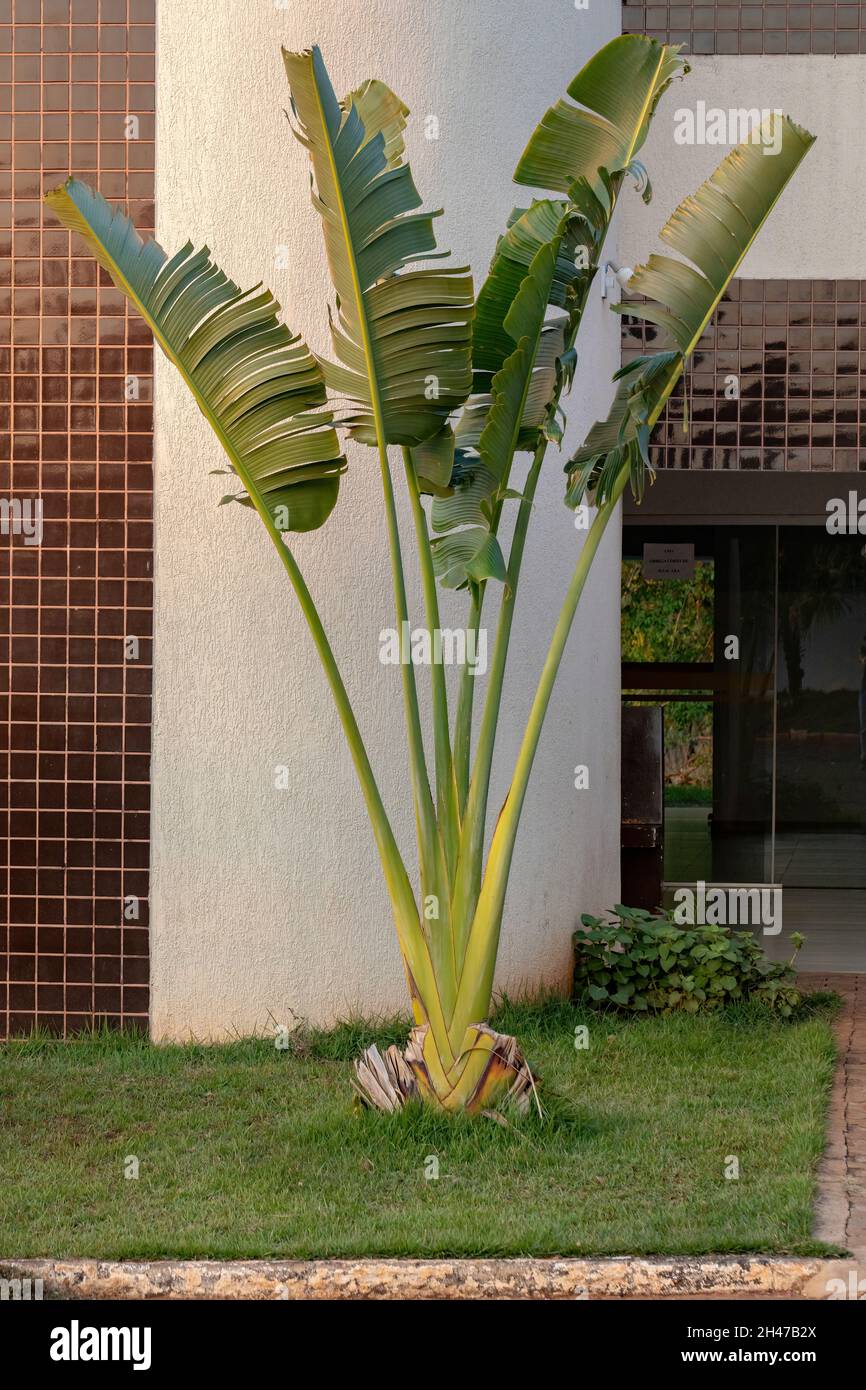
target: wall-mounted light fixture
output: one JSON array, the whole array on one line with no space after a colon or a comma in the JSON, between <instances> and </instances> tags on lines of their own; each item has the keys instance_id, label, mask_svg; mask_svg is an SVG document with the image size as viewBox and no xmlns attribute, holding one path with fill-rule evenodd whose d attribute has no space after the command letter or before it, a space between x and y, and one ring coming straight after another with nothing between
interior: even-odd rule
<instances>
[{"instance_id":1,"label":"wall-mounted light fixture","mask_svg":"<svg viewBox=\"0 0 866 1390\"><path fill-rule=\"evenodd\" d=\"M633 267L620 267L615 262L609 261L604 264L602 280L602 299L608 299L618 283L621 289L626 290L634 273Z\"/></svg>"}]
</instances>

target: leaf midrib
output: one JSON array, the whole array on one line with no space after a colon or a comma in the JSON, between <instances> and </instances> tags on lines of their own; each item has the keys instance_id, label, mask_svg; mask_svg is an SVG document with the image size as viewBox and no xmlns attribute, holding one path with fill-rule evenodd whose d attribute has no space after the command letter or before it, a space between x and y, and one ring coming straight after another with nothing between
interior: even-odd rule
<instances>
[{"instance_id":1,"label":"leaf midrib","mask_svg":"<svg viewBox=\"0 0 866 1390\"><path fill-rule=\"evenodd\" d=\"M640 118L635 125L631 142L628 149L628 157L625 162L625 168L630 163L636 149L637 141L646 121L653 96L655 92L660 72L665 60L668 49L668 45L661 45L658 63L647 92L647 96L641 109Z\"/></svg>"},{"instance_id":2,"label":"leaf midrib","mask_svg":"<svg viewBox=\"0 0 866 1390\"><path fill-rule=\"evenodd\" d=\"M673 388L684 370L685 362L693 353L715 312L722 296L744 261L756 239L789 184L791 179L811 146L807 146L800 158L791 170L749 238L746 244L713 300L709 310L690 341L686 351L674 371L657 408L649 416L650 428L656 423Z\"/></svg>"},{"instance_id":3,"label":"leaf midrib","mask_svg":"<svg viewBox=\"0 0 866 1390\"><path fill-rule=\"evenodd\" d=\"M383 412L365 300L360 278L352 233L331 138L321 97L319 82L312 58L311 65L316 102L337 202L344 241L347 247L350 271L360 322L363 348L371 397L371 404L380 455L387 450Z\"/></svg>"}]
</instances>

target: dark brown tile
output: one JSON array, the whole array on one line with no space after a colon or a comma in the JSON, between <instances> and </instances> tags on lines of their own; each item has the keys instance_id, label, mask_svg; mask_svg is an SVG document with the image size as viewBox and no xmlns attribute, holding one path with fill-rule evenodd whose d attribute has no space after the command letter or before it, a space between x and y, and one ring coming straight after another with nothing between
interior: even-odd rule
<instances>
[{"instance_id":1,"label":"dark brown tile","mask_svg":"<svg viewBox=\"0 0 866 1390\"><path fill-rule=\"evenodd\" d=\"M82 246L76 246L41 205L41 194L73 169L90 177L144 229L153 227L154 2L146 0L15 0L14 11L5 0L0 11L0 139L0 489L44 498L43 545L27 549L13 537L0 537L0 705L9 735L1 754L9 852L0 868L0 891L11 895L0 941L0 1033L27 1033L36 1025L66 1034L90 1026L95 1016L146 1027L151 587L151 350L148 336ZM126 671L121 642L130 621L145 640L137 669ZM143 901L134 929L123 923L123 899L132 892ZM127 110L139 114L141 139L130 149L122 125ZM138 402L126 403L122 383L129 372L141 377Z\"/></svg>"},{"instance_id":2,"label":"dark brown tile","mask_svg":"<svg viewBox=\"0 0 866 1390\"><path fill-rule=\"evenodd\" d=\"M795 0L779 0L775 3L752 4L738 0L719 0L714 4L639 3L629 0L622 9L623 32L647 33L670 42L682 42L687 52L728 54L849 53L866 51L866 4L840 0L836 3L799 3Z\"/></svg>"},{"instance_id":3,"label":"dark brown tile","mask_svg":"<svg viewBox=\"0 0 866 1390\"><path fill-rule=\"evenodd\" d=\"M866 411L858 403L866 398L866 329L860 327L860 307L866 293L866 281L741 281L733 283L717 319L698 347L684 385L676 391L652 439L658 467L772 468L777 469L839 468L838 455L854 460L858 449L866 448ZM624 359L659 346L656 329L625 318L622 339ZM693 425L688 444L684 446L677 421L683 416L683 389L687 395ZM725 389L734 375L739 393L732 399ZM730 349L738 335L742 345L738 355Z\"/></svg>"}]
</instances>

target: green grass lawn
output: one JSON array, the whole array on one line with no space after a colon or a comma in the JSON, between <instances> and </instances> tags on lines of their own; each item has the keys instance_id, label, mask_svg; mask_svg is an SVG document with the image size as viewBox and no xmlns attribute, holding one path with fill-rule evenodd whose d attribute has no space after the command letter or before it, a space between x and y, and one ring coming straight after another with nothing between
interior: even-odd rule
<instances>
[{"instance_id":1,"label":"green grass lawn","mask_svg":"<svg viewBox=\"0 0 866 1390\"><path fill-rule=\"evenodd\" d=\"M746 1252L821 1252L810 1236L815 1166L821 1152L834 1049L827 1008L787 1025L749 1009L718 1017L633 1020L585 1013L559 1001L531 1007L505 1007L497 1026L518 1033L542 1080L548 1115L509 1121L440 1117L416 1110L392 1117L352 1111L348 1058L368 1039L360 1026L307 1036L295 1051L279 1052L268 1039L220 1046L159 1046L113 1035L66 1043L34 1040L0 1047L0 1256L199 1257L259 1257ZM575 1050L575 1026L588 1025L589 1049ZM138 1180L123 1177L128 1155L139 1160ZM730 1155L739 1158L739 1180L723 1176Z\"/></svg>"}]
</instances>

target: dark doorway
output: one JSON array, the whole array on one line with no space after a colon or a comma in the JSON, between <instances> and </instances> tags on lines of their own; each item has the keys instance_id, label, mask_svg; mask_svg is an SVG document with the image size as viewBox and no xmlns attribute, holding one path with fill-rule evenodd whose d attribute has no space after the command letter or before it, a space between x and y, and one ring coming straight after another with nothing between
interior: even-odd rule
<instances>
[{"instance_id":1,"label":"dark doorway","mask_svg":"<svg viewBox=\"0 0 866 1390\"><path fill-rule=\"evenodd\" d=\"M786 890L785 937L794 928L810 931L809 966L849 970L866 968L866 712L866 545L862 536L833 535L823 525L680 525L625 526L623 559L623 700L662 707L665 743L664 889L704 881L730 885L778 884Z\"/></svg>"}]
</instances>

